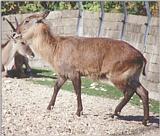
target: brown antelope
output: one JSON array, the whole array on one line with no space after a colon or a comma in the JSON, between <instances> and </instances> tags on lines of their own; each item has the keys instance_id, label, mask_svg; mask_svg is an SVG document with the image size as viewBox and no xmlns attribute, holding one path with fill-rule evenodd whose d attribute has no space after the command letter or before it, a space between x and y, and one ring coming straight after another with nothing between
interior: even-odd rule
<instances>
[{"instance_id":1,"label":"brown antelope","mask_svg":"<svg viewBox=\"0 0 160 136\"><path fill-rule=\"evenodd\" d=\"M32 15L24 19L17 29L17 32L21 33L24 39L33 41L31 45L34 51L38 53L45 60L55 69L59 76L54 86L54 90L53 95L47 109L50 111L55 104L56 97L58 92L67 79L71 79L77 98L77 111L76 113L79 117L83 110L81 96L81 76L88 76L94 79L97 79L105 81L111 81L115 86L121 90L124 95L124 97L121 102L117 106L113 115L119 115L122 109L128 102L135 92L142 100L144 111L144 118L142 123L146 126L149 119L149 103L148 92L141 84L139 80L140 75L142 70L144 76L145 73L146 60L142 54L128 43L124 41L116 40L108 38L91 38L71 36L56 36L51 34L50 27L43 21L47 16L50 13L48 12Z\"/></svg>"},{"instance_id":2,"label":"brown antelope","mask_svg":"<svg viewBox=\"0 0 160 136\"><path fill-rule=\"evenodd\" d=\"M17 52L16 53L14 57L14 67L11 69L14 69L14 73L15 72L17 77L27 77L28 75L25 74L29 74L29 76L33 73L31 71L31 67L30 67L28 62L29 62L27 57L26 57L22 55ZM16 28L14 26L7 18L3 17L3 20L6 20L11 27L14 33L15 32L16 34L16 29L18 25L18 21L16 17L15 16ZM27 73L24 73L23 67L22 69L23 64L25 65ZM8 44L9 41L6 42L6 43L2 45L2 46L6 44Z\"/></svg>"},{"instance_id":3,"label":"brown antelope","mask_svg":"<svg viewBox=\"0 0 160 136\"><path fill-rule=\"evenodd\" d=\"M17 52L22 55L26 57L34 57L34 55L31 49L28 44L27 44L25 40L23 40L21 35L17 35L14 33L13 35L9 36L9 40L4 44L1 45L2 51L2 71L4 71L3 74L3 76L7 76L7 71L9 66L13 66L14 64L14 58ZM22 74L22 71L21 72Z\"/></svg>"}]
</instances>

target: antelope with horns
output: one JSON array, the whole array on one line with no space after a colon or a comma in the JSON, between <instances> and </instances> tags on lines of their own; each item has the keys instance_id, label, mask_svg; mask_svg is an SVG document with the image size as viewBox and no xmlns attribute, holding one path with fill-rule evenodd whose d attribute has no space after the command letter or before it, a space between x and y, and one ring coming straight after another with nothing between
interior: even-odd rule
<instances>
[{"instance_id":1,"label":"antelope with horns","mask_svg":"<svg viewBox=\"0 0 160 136\"><path fill-rule=\"evenodd\" d=\"M80 116L83 110L81 97L81 76L88 76L92 78L101 80L106 81L111 81L115 86L121 90L124 95L124 97L121 102L117 106L113 115L119 115L122 109L128 102L135 92L139 96L143 103L144 113L144 118L142 122L146 126L149 119L149 103L148 92L142 85L139 80L141 72L145 75L146 60L142 54L128 43L124 41L116 40L108 38L91 38L71 36L56 36L50 33L50 27L43 21L47 16L50 12L45 12L43 13L35 14L28 17L24 19L18 27L17 32L21 33L24 39L33 41L31 45L34 51L36 52L53 67L59 75L57 80L54 86L54 90L53 95L47 108L50 111L55 104L56 97L58 92L67 79L71 80L76 94L77 100L77 108L76 115Z\"/></svg>"},{"instance_id":2,"label":"antelope with horns","mask_svg":"<svg viewBox=\"0 0 160 136\"><path fill-rule=\"evenodd\" d=\"M25 64L27 72L29 72L30 75L31 73L31 68L28 63L28 58L26 56L27 54L32 57L34 56L34 55L30 48L27 44L25 40L24 41L20 35L16 37L15 38L16 33L16 29L13 25L7 18L3 18L3 20L6 20L8 22L12 29L14 33L13 32L13 36L10 36L8 41L4 44L1 45L2 51L2 70L5 70L4 75L4 76L8 76L7 73L7 68L3 68L8 64L9 64L11 60L14 60L14 63L12 63L12 67L14 64L14 70L16 74L16 76L20 77L24 77L28 76L24 74L23 67L22 69L23 64ZM18 26L18 22L16 18L15 17L16 25L17 26Z\"/></svg>"}]
</instances>

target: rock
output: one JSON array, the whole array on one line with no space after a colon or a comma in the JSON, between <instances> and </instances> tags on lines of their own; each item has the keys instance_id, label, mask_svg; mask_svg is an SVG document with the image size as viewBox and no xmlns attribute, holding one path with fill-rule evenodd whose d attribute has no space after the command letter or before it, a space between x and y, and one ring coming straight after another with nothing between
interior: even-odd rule
<instances>
[{"instance_id":1,"label":"rock","mask_svg":"<svg viewBox=\"0 0 160 136\"><path fill-rule=\"evenodd\" d=\"M5 82L3 83L11 83L12 81L8 79L3 81Z\"/></svg>"},{"instance_id":2,"label":"rock","mask_svg":"<svg viewBox=\"0 0 160 136\"><path fill-rule=\"evenodd\" d=\"M159 128L159 124L157 123L152 123L151 126L154 127Z\"/></svg>"}]
</instances>

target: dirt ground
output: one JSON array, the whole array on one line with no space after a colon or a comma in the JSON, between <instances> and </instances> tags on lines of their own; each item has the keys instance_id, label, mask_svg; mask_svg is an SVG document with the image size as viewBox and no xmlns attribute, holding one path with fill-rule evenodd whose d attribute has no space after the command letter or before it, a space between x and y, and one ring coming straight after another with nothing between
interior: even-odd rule
<instances>
[{"instance_id":1,"label":"dirt ground","mask_svg":"<svg viewBox=\"0 0 160 136\"><path fill-rule=\"evenodd\" d=\"M53 89L45 86L34 84L30 82L25 79L20 79L2 78L2 98L3 102L2 105L3 109L2 114L2 136L123 136L127 135L136 136L157 136L160 134L159 123L159 118L156 114L150 113L151 119L151 125L147 127L143 126L141 123L143 116L143 110L134 106L127 104L120 115L124 115L119 119L113 119L109 116L113 113L115 107L119 101L105 98L83 95L82 94L83 104L83 114L80 118L75 115L76 107L76 99L75 95L76 94L62 90L61 89L58 95L55 107L50 111L46 110L48 104L52 95Z\"/></svg>"}]
</instances>

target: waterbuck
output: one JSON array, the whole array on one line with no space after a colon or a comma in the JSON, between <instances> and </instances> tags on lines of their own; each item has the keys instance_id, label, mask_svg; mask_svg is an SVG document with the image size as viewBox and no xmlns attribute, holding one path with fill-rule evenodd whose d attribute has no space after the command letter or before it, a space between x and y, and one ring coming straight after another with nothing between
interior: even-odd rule
<instances>
[{"instance_id":1,"label":"waterbuck","mask_svg":"<svg viewBox=\"0 0 160 136\"><path fill-rule=\"evenodd\" d=\"M23 67L22 69L23 64L24 64L26 68L27 74L31 75L32 74L31 71L31 67L30 67L28 62L29 62L27 57L20 54L21 53L16 52L14 56L14 63L11 65L14 65L12 69L14 69L15 75L18 77L24 77L28 76L24 73ZM15 32L14 34L16 34L16 30L16 29L18 25L18 21L16 17L15 16L16 27L14 27L14 26L7 18L3 17L3 20L7 21L10 26L11 27L13 32ZM9 46L6 44L10 44L9 40L12 38L8 38L10 39L4 44L1 45L4 46ZM4 55L3 58L7 57L5 56L7 55L11 55L9 54L2 54ZM32 54L33 56L35 55L33 54ZM26 40L25 43L26 45ZM12 73L13 75L13 70Z\"/></svg>"},{"instance_id":2,"label":"waterbuck","mask_svg":"<svg viewBox=\"0 0 160 136\"><path fill-rule=\"evenodd\" d=\"M140 83L139 79L141 72L145 75L146 60L142 54L128 43L124 41L116 40L108 38L91 38L72 36L56 36L51 34L50 27L43 21L47 16L50 12L45 12L43 13L35 14L28 17L24 19L18 27L17 32L21 33L24 39L32 41L31 45L34 51L36 52L54 68L58 74L58 78L54 86L54 90L53 95L47 108L50 111L53 105L54 107L57 94L60 89L67 79L71 80L77 97L77 110L76 115L80 116L83 110L81 96L81 76L88 76L94 79L97 79L105 81L111 81L115 86L121 90L124 95L124 97L121 102L117 106L113 115L119 115L122 109L128 102L135 92L142 99L144 111L144 118L142 123L146 126L149 119L149 105L148 92Z\"/></svg>"},{"instance_id":3,"label":"waterbuck","mask_svg":"<svg viewBox=\"0 0 160 136\"><path fill-rule=\"evenodd\" d=\"M23 40L21 35L18 35L14 33L10 36L9 37L8 35L9 39L6 43L1 45L2 51L2 72L3 76L7 76L7 73L8 67L12 67L14 64L14 58L17 52L22 55L26 57L34 57L34 55L31 49L28 44L27 44L25 40ZM21 73L23 73L22 70Z\"/></svg>"}]
</instances>

